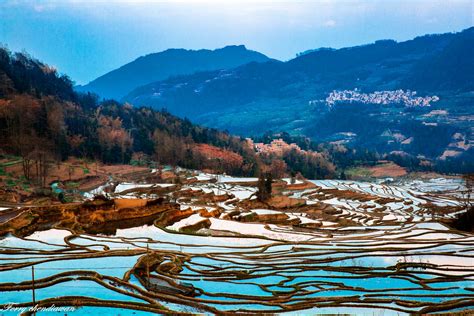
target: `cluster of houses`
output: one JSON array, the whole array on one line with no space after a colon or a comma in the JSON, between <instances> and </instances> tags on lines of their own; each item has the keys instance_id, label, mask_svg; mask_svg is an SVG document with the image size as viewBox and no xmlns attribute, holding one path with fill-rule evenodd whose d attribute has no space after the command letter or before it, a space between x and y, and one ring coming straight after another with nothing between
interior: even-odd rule
<instances>
[{"instance_id":1,"label":"cluster of houses","mask_svg":"<svg viewBox=\"0 0 474 316\"><path fill-rule=\"evenodd\" d=\"M392 91L376 91L372 93L363 93L357 89L352 90L333 90L325 100L327 106L331 107L338 103L353 103L376 104L403 104L408 107L425 107L430 106L432 102L436 102L439 100L439 96L426 96L424 97L416 96L416 91L411 91L409 90L405 91L400 89Z\"/></svg>"},{"instance_id":2,"label":"cluster of houses","mask_svg":"<svg viewBox=\"0 0 474 316\"><path fill-rule=\"evenodd\" d=\"M303 151L297 144L293 143L289 144L282 139L281 138L272 140L272 142L268 144L262 143L254 143L252 139L248 138L247 141L248 141L250 146L258 153L268 153L277 155L281 156L284 152L294 149L298 151L298 152Z\"/></svg>"}]
</instances>

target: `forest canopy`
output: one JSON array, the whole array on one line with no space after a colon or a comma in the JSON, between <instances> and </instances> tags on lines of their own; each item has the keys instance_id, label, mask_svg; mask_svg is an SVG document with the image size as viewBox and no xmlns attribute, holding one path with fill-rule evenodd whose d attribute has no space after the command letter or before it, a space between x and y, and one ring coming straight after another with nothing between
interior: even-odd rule
<instances>
[{"instance_id":1,"label":"forest canopy","mask_svg":"<svg viewBox=\"0 0 474 316\"><path fill-rule=\"evenodd\" d=\"M32 161L40 162L40 168L46 169L46 163L64 160L71 156L96 160L106 163L130 163L132 158L155 161L159 163L196 169L205 169L237 175L256 175L262 170L277 170L280 176L290 172L299 172L310 177L332 177L335 169L325 155L315 153L289 152L282 157L259 157L247 140L210 128L198 126L185 119L180 119L163 110L159 111L146 107L137 108L127 103L122 104L114 100L99 100L98 96L88 93L75 93L72 81L65 75L58 74L57 70L33 58L25 53L11 53L5 48L0 48L0 143L2 152L23 157L25 177L29 178Z\"/></svg>"}]
</instances>

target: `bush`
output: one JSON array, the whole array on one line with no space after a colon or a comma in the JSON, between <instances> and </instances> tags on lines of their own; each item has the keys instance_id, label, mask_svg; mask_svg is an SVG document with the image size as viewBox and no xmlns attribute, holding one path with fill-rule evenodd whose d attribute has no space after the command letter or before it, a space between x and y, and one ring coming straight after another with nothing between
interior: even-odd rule
<instances>
[{"instance_id":1,"label":"bush","mask_svg":"<svg viewBox=\"0 0 474 316\"><path fill-rule=\"evenodd\" d=\"M458 229L459 230L465 231L474 232L474 206L471 205L466 212L459 214L455 221L454 222L454 227Z\"/></svg>"}]
</instances>

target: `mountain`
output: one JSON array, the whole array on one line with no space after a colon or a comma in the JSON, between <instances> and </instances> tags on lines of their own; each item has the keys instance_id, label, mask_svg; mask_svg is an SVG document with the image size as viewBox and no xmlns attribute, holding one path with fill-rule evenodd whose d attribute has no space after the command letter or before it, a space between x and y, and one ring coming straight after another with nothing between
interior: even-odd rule
<instances>
[{"instance_id":1,"label":"mountain","mask_svg":"<svg viewBox=\"0 0 474 316\"><path fill-rule=\"evenodd\" d=\"M112 100L98 101L96 94L74 92L71 80L66 75L58 75L56 70L24 53L12 53L0 47L0 160L7 158L22 164L23 177L14 181L0 168L0 184L4 180L9 183L20 181L27 186L34 183L44 187L51 168L59 169L59 165L62 161L79 158L85 161L98 161L108 164L136 164L156 168L156 164L178 166L186 168L238 175L256 176L262 170L280 175L300 173L311 178L334 177L335 171L329 150L317 152L297 149L287 144L286 150L278 153L257 154L253 142L215 129L203 127L177 117L163 110L159 111L144 107L135 107Z\"/></svg>"},{"instance_id":2,"label":"mountain","mask_svg":"<svg viewBox=\"0 0 474 316\"><path fill-rule=\"evenodd\" d=\"M119 99L135 88L152 82L169 78L174 76L192 74L199 71L205 71L232 68L245 64L253 62L264 62L270 60L268 57L255 51L249 50L241 44L240 46L227 46L223 48L214 50L208 50L204 49L198 50L172 49L157 53L150 54L139 58L90 82L83 86L77 86L76 89L83 92L92 92L104 98L112 98Z\"/></svg>"},{"instance_id":3,"label":"mountain","mask_svg":"<svg viewBox=\"0 0 474 316\"><path fill-rule=\"evenodd\" d=\"M341 49L321 49L307 52L287 62L272 61L248 64L231 69L203 72L176 77L142 86L130 93L123 99L135 105L146 105L166 109L179 116L186 117L197 123L228 130L239 135L255 135L270 130L309 136L314 140L338 142L371 148L383 153L400 152L435 158L446 158L472 152L472 106L474 98L474 27L461 32L421 36L405 42L381 40L371 44ZM344 101L344 90L357 95L354 99ZM334 103L330 100L332 92L343 99ZM382 97L377 97L376 91L385 91ZM437 137L436 141L430 140L430 135Z\"/></svg>"},{"instance_id":4,"label":"mountain","mask_svg":"<svg viewBox=\"0 0 474 316\"><path fill-rule=\"evenodd\" d=\"M107 163L130 163L134 161L153 161L163 164L179 165L187 168L219 170L229 173L254 175L258 169L255 152L246 141L214 129L202 127L163 111L158 111L147 108L137 108L111 100L98 102L96 95L75 92L70 79L66 76L58 74L55 69L23 53L10 53L6 48L0 48L0 156L13 155L22 158L25 178L29 180L30 175L34 170L32 163L36 162L36 174L38 174L38 163L43 165L44 174L54 164L70 157L75 157Z\"/></svg>"}]
</instances>

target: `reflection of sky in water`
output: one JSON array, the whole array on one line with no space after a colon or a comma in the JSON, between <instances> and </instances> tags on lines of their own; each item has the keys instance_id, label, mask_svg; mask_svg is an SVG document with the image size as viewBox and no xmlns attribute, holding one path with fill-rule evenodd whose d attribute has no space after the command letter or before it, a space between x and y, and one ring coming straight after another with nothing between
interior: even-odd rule
<instances>
[{"instance_id":1,"label":"reflection of sky in water","mask_svg":"<svg viewBox=\"0 0 474 316\"><path fill-rule=\"evenodd\" d=\"M120 278L122 278L126 271L132 268L140 256L122 256L120 257L113 257L91 258L64 260L52 261L35 265L35 278L39 279L70 270L80 270L97 271L103 274ZM31 279L31 267L5 271L0 271L0 280L5 283L8 282L20 282L25 280L30 281Z\"/></svg>"},{"instance_id":2,"label":"reflection of sky in water","mask_svg":"<svg viewBox=\"0 0 474 316\"><path fill-rule=\"evenodd\" d=\"M220 301L209 305L222 310L271 310L280 308L262 304L244 304L241 300L223 296L219 293L247 295L252 299L269 298L273 294L264 290L259 285L265 286L283 296L298 286L299 291L288 305L300 303L312 298L337 297L357 297L361 299L377 298L436 303L463 297L473 293L465 288L474 288L474 280L425 283L434 291L416 284L416 277L434 281L438 276L434 272L456 275L470 274L472 270L460 271L448 271L428 270L410 267L404 270L405 277L386 276L373 274L356 267L374 268L373 272L395 274L396 270L386 268L402 262L474 266L474 259L470 258L436 254L433 252L451 252L466 255L474 239L453 234L443 225L436 223L424 223L393 225L385 224L377 226L334 229L331 239L317 230L313 232L320 244L308 244L293 242L281 244L266 240L251 238L195 236L169 233L153 226L145 226L118 230L116 236L84 236L70 240L73 244L89 246L95 244L106 245L113 249L131 249L138 247L169 251L178 251L201 255L186 262L178 278L208 293L198 298ZM36 265L36 280L72 269L95 270L102 274L122 278L125 272L133 267L139 256L60 260ZM112 300L140 301L105 288L91 281L80 281L76 280L37 290L37 299L67 295L80 295ZM347 181L313 181L319 185L353 190L388 197L395 197L413 200L415 204L421 203L420 199L413 196L416 190L408 191L402 187L395 187L389 191L382 185L366 184ZM383 308L400 306L393 304L378 304L371 309L359 308L354 313L354 308L313 308L288 314L344 313L362 315L403 315ZM61 249L61 246L51 246L32 240L22 240L10 236L0 240L0 246L33 249ZM31 280L31 268L0 272L0 282L18 282ZM35 233L30 239L38 239L65 246L63 240L69 232L58 230ZM30 291L2 292L1 301L30 301ZM130 314L130 311L101 308L81 308L73 315L83 315L103 313ZM0 254L0 258L13 262L38 260L45 255ZM167 307L181 311L200 312L192 308L164 302ZM407 208L395 202L385 205L393 210L402 211ZM290 228L273 226L276 230L298 234ZM137 279L132 275L129 283L142 287ZM234 279L239 272L250 277L242 280ZM201 275L199 271L217 273L212 275ZM345 271L327 271L328 267ZM264 250L263 245L275 244ZM456 238L463 243L454 244ZM350 202L356 209L359 204ZM136 315L148 314L136 311ZM218 272L229 273L226 277ZM412 235L426 233L418 237ZM46 254L49 259L54 255ZM98 251L102 248L94 246ZM400 217L400 213L393 214Z\"/></svg>"},{"instance_id":3,"label":"reflection of sky in water","mask_svg":"<svg viewBox=\"0 0 474 316\"><path fill-rule=\"evenodd\" d=\"M37 288L35 291L36 299L39 300L63 296L82 296L110 300L119 300L139 302L144 302L144 301L108 289L92 281L82 280L74 280L72 281L59 283L45 288ZM0 299L0 304L12 302L20 303L21 302L30 302L32 293L30 289L29 291L22 291L2 292Z\"/></svg>"}]
</instances>

